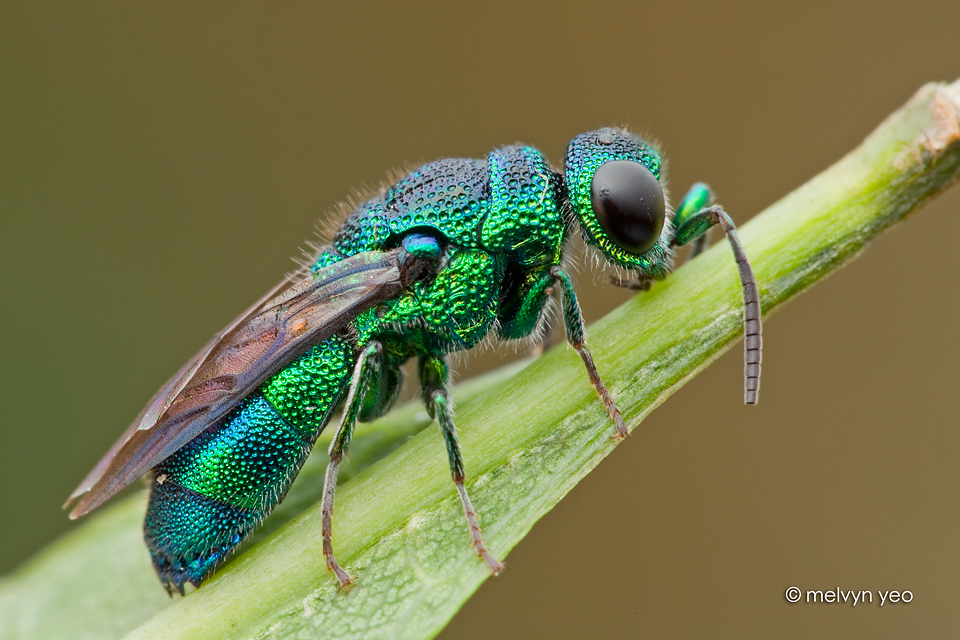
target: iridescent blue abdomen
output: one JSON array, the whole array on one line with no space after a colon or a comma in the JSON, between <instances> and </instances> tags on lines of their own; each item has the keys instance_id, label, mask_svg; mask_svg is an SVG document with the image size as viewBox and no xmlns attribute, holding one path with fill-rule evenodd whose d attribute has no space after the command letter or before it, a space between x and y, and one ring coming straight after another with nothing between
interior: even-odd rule
<instances>
[{"instance_id":1,"label":"iridescent blue abdomen","mask_svg":"<svg viewBox=\"0 0 960 640\"><path fill-rule=\"evenodd\" d=\"M235 547L251 532L283 497L323 427L343 399L354 363L353 347L338 335L316 346L268 380L260 389L243 400L232 413L215 423L154 469L154 477L144 527L145 539L160 579L169 588L181 590L186 581L198 586Z\"/></svg>"}]
</instances>

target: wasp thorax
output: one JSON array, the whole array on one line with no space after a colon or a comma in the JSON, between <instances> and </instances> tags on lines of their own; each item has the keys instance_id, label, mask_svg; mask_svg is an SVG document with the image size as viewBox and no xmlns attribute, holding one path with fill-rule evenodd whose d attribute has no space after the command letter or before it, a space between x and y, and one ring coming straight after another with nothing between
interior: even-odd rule
<instances>
[{"instance_id":1,"label":"wasp thorax","mask_svg":"<svg viewBox=\"0 0 960 640\"><path fill-rule=\"evenodd\" d=\"M649 170L638 162L627 160L607 161L597 169L591 182L592 207L599 224L615 244L626 251L637 254L645 252L655 244L663 228L666 208L663 192L658 181Z\"/></svg>"}]
</instances>

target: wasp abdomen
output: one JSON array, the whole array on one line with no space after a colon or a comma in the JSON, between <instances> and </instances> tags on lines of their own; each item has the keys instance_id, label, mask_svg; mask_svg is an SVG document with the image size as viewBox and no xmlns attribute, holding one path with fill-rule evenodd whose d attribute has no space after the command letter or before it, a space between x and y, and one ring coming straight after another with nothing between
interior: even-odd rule
<instances>
[{"instance_id":1,"label":"wasp abdomen","mask_svg":"<svg viewBox=\"0 0 960 640\"><path fill-rule=\"evenodd\" d=\"M198 436L156 468L145 523L145 539L159 577L168 589L182 591L186 581L198 586L272 510L286 492L316 439L341 401L348 386L354 359L352 347L345 339L337 335L315 347L268 380L257 393L247 397L234 411Z\"/></svg>"}]
</instances>

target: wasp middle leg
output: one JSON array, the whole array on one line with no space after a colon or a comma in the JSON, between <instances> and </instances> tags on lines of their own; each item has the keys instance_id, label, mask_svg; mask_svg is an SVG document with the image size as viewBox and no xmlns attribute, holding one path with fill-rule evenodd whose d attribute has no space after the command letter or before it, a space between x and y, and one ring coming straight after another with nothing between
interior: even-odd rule
<instances>
[{"instance_id":1,"label":"wasp middle leg","mask_svg":"<svg viewBox=\"0 0 960 640\"><path fill-rule=\"evenodd\" d=\"M493 575L499 574L505 567L489 551L483 540L476 513L464 485L465 478L464 465L452 417L452 403L447 387L449 368L442 358L428 356L420 359L421 390L428 413L437 420L446 446L453 481L457 489L468 525L473 546L478 556L485 561Z\"/></svg>"}]
</instances>

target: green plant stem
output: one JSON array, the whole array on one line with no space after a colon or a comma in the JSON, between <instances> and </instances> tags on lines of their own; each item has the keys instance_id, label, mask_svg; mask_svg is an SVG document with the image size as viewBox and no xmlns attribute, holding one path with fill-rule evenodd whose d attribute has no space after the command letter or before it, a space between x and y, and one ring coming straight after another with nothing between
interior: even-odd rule
<instances>
[{"instance_id":1,"label":"green plant stem","mask_svg":"<svg viewBox=\"0 0 960 640\"><path fill-rule=\"evenodd\" d=\"M142 622L127 638L432 637L489 574L471 551L440 437L430 428L338 488L333 540L340 560L360 581L350 593L339 593L320 552L320 507L314 503L230 564L201 589L165 607L163 592L149 574L149 563L138 537L140 498L134 498L95 517L22 568L0 589L0 619L26 637L59 637L44 619L112 615L121 600L135 602L137 615L90 637L114 637ZM928 85L878 127L856 150L738 230L756 272L764 316L859 253L873 236L897 222L960 176L960 82L949 85ZM512 377L490 383L490 387L461 402L457 420L470 475L468 482L490 550L502 558L552 506L617 445L609 439L613 429L574 352L561 346ZM682 384L740 338L742 301L735 266L726 243L720 243L649 291L634 298L588 329L590 348L631 429ZM125 563L139 563L135 576L104 560L104 548ZM108 578L103 563L122 573ZM122 580L120 588L100 586ZM83 583L84 593L71 592Z\"/></svg>"}]
</instances>

